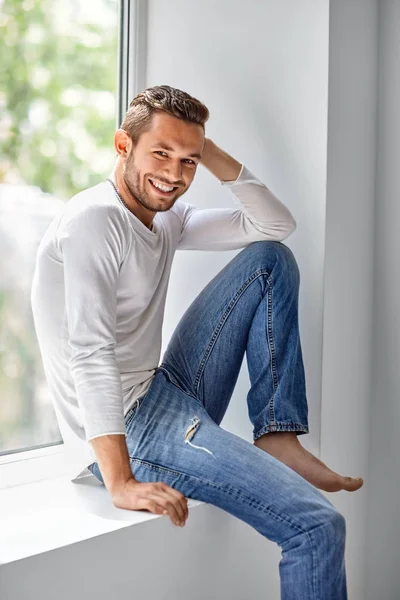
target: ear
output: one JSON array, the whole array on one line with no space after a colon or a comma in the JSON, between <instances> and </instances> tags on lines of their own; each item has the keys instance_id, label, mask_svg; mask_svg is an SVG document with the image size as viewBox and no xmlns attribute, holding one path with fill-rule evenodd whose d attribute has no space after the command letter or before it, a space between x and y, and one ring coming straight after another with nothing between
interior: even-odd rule
<instances>
[{"instance_id":1,"label":"ear","mask_svg":"<svg viewBox=\"0 0 400 600\"><path fill-rule=\"evenodd\" d=\"M114 146L117 153L122 159L126 159L131 151L132 144L132 140L128 133L124 129L119 128L115 133L114 140Z\"/></svg>"}]
</instances>

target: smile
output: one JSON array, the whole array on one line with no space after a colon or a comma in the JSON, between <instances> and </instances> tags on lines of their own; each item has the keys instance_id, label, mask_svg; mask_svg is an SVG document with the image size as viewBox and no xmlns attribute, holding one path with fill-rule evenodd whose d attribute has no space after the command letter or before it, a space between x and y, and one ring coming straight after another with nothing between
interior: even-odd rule
<instances>
[{"instance_id":1,"label":"smile","mask_svg":"<svg viewBox=\"0 0 400 600\"><path fill-rule=\"evenodd\" d=\"M177 188L173 186L166 186L166 185L155 182L153 182L150 178L149 180L150 182L155 189L159 192L163 194L168 195L172 193Z\"/></svg>"}]
</instances>

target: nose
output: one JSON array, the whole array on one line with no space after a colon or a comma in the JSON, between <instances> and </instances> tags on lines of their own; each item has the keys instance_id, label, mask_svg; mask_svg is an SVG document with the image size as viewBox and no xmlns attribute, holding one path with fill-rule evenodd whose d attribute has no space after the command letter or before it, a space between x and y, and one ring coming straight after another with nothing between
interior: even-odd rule
<instances>
[{"instance_id":1,"label":"nose","mask_svg":"<svg viewBox=\"0 0 400 600\"><path fill-rule=\"evenodd\" d=\"M166 164L165 173L166 177L171 185L183 185L182 174L182 166L180 160L176 161L171 160L167 166Z\"/></svg>"}]
</instances>

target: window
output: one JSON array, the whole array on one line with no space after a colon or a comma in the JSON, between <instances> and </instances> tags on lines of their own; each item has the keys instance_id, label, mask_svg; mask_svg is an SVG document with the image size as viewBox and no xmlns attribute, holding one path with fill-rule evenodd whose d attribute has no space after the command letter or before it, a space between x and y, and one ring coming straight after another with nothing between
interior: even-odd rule
<instances>
[{"instance_id":1,"label":"window","mask_svg":"<svg viewBox=\"0 0 400 600\"><path fill-rule=\"evenodd\" d=\"M8 455L43 447L63 444L45 379L30 308L30 292L37 247L46 228L62 204L77 192L99 182L109 174L114 163L113 137L121 112L119 53L123 3L118 0L2 0L0 6L0 193L0 455Z\"/></svg>"}]
</instances>

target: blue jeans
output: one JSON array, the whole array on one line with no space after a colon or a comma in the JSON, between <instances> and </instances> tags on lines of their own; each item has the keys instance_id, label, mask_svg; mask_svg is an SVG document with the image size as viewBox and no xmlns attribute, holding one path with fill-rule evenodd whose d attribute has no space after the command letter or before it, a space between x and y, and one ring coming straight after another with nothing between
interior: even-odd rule
<instances>
[{"instance_id":1,"label":"blue jeans","mask_svg":"<svg viewBox=\"0 0 400 600\"><path fill-rule=\"evenodd\" d=\"M126 415L127 444L133 474L139 482L163 481L186 496L215 505L245 522L282 548L282 558L279 564L282 600L347 600L345 561L346 522L344 518L317 488L276 458L245 440L220 427L231 398L245 353L251 386L247 396L248 415L253 427L253 440L271 431L295 431L299 436L308 432L306 386L298 323L299 270L292 251L281 242L261 241L249 245L236 255L209 283L185 312L174 333L148 390ZM94 475L104 484L97 461L89 467Z\"/></svg>"}]
</instances>

